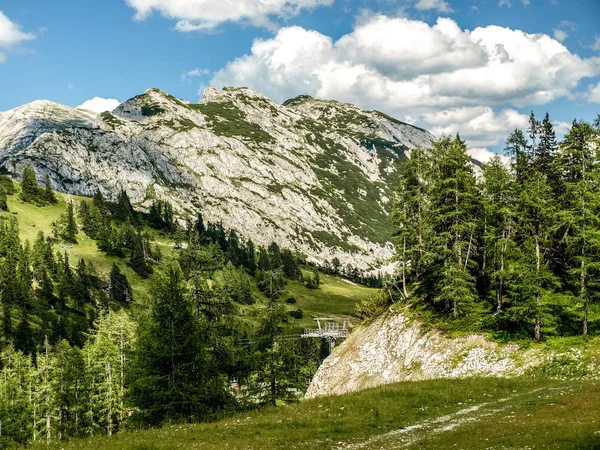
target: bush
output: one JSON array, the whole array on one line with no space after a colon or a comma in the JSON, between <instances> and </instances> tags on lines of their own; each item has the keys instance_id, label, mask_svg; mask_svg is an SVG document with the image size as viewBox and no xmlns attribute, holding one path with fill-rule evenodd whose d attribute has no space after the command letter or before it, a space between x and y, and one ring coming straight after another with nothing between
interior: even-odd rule
<instances>
[{"instance_id":1,"label":"bush","mask_svg":"<svg viewBox=\"0 0 600 450\"><path fill-rule=\"evenodd\" d=\"M370 318L374 316L386 308L391 302L388 294L384 290L380 290L374 294L362 300L357 304L356 309L357 314L361 319L365 319Z\"/></svg>"},{"instance_id":2,"label":"bush","mask_svg":"<svg viewBox=\"0 0 600 450\"><path fill-rule=\"evenodd\" d=\"M296 319L302 319L303 317L303 312L302 310L298 308L297 310L289 311L288 310L288 315Z\"/></svg>"},{"instance_id":3,"label":"bush","mask_svg":"<svg viewBox=\"0 0 600 450\"><path fill-rule=\"evenodd\" d=\"M297 301L296 300L294 297L290 297L286 299L285 302L289 304L296 304Z\"/></svg>"}]
</instances>

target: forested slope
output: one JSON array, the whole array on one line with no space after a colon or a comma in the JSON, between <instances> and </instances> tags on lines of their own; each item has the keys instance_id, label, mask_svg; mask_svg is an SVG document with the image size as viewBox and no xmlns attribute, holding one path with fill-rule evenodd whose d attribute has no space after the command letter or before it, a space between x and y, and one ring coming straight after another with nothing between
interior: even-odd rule
<instances>
[{"instance_id":1,"label":"forested slope","mask_svg":"<svg viewBox=\"0 0 600 450\"><path fill-rule=\"evenodd\" d=\"M25 168L20 185L0 175L0 309L3 323L0 332L0 414L3 446L35 440L61 440L69 437L116 433L127 423L159 424L168 419L202 420L280 400L292 401L300 395L329 348L317 340L300 340L298 330L312 323L312 317L331 316L353 320L355 303L372 291L354 282L381 283L378 278L365 278L352 269L347 273L355 282L334 277L343 270L335 260L329 275L305 264L303 257L273 244L264 249L217 224L205 223L200 214L184 226L175 221L170 204L156 201L147 215L136 212L124 191L115 203L107 202L99 193L92 199L54 193L49 178L44 188L38 186L33 169Z\"/></svg>"}]
</instances>

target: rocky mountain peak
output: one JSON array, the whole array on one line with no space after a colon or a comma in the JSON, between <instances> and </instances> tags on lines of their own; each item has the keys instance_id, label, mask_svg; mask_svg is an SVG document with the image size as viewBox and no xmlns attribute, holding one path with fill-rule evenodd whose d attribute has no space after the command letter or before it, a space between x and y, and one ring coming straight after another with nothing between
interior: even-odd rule
<instances>
[{"instance_id":1,"label":"rocky mountain peak","mask_svg":"<svg viewBox=\"0 0 600 450\"><path fill-rule=\"evenodd\" d=\"M364 111L353 105L301 96L280 105L248 88L229 88L220 91L208 87L199 103L190 103L153 88L121 104L113 111L99 115L46 102L37 102L0 115L0 164L17 178L25 165L34 166L41 181L48 173L58 189L75 194L91 195L98 189L112 199L124 188L133 200L145 209L157 198L171 202L182 217L195 215L200 210L208 221L220 221L261 245L276 241L283 247L295 249L321 262L337 257L344 262L363 269L373 268L393 255L393 247L389 242L393 229L389 216L399 166L406 157L404 152L419 146L429 146L432 136L427 132L374 111Z\"/></svg>"}]
</instances>

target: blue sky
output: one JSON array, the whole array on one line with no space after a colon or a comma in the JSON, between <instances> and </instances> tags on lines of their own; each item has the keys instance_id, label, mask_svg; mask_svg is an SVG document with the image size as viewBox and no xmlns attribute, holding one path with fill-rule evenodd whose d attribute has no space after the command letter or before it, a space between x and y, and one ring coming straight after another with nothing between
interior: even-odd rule
<instances>
[{"instance_id":1,"label":"blue sky","mask_svg":"<svg viewBox=\"0 0 600 450\"><path fill-rule=\"evenodd\" d=\"M155 86L181 98L197 102L204 86L243 85L254 89L280 102L299 93L346 101L366 108L377 109L427 128L438 134L460 131L475 153L502 149L505 137L513 128L523 126L530 109L541 115L548 110L560 132L575 118L591 120L600 112L600 0L579 0L576 6L565 0L262 0L0 0L0 112L37 99L46 99L75 107L93 98L125 100ZM115 104L96 100L91 107Z\"/></svg>"}]
</instances>

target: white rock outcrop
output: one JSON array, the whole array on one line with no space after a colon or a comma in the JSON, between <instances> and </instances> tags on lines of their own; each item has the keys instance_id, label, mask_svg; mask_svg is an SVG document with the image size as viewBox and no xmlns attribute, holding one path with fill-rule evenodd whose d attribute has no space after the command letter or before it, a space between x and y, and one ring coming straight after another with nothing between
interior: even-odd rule
<instances>
[{"instance_id":1,"label":"white rock outcrop","mask_svg":"<svg viewBox=\"0 0 600 450\"><path fill-rule=\"evenodd\" d=\"M596 344L591 345L591 352L576 347L561 353L547 350L542 344L522 350L517 344L499 344L480 334L473 334L454 338L450 338L418 321L410 319L400 312L390 310L369 323L360 326L325 360L315 375L306 394L309 398L327 395L337 395L396 382L444 378L458 378L472 376L494 376L509 377L522 375L530 370L543 371L546 375L559 378L586 377L599 377L598 364L600 360Z\"/></svg>"}]
</instances>

